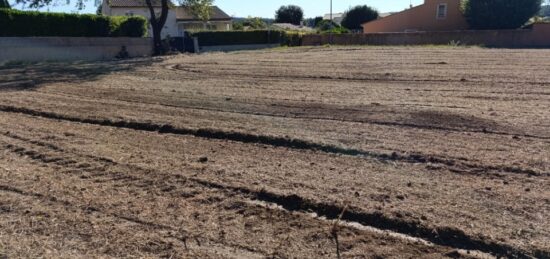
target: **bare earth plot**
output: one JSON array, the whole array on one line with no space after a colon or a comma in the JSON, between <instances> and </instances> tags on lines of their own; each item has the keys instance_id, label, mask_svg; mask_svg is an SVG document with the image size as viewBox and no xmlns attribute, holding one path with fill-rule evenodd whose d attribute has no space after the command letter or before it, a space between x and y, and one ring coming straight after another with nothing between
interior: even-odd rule
<instances>
[{"instance_id":1,"label":"bare earth plot","mask_svg":"<svg viewBox=\"0 0 550 259\"><path fill-rule=\"evenodd\" d=\"M336 258L338 252L344 258L459 258L499 256L513 258L550 258L550 51L465 48L337 48L332 47L189 55L159 59L96 63L13 65L0 68L0 82L26 81L25 85L7 84L0 87L0 253L10 257L78 257L267 258Z\"/></svg>"}]
</instances>

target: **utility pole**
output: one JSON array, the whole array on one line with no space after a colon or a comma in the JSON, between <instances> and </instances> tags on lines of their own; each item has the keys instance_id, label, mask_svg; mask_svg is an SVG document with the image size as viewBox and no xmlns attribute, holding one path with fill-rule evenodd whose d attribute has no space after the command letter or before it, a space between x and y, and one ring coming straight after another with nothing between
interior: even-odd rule
<instances>
[{"instance_id":1,"label":"utility pole","mask_svg":"<svg viewBox=\"0 0 550 259\"><path fill-rule=\"evenodd\" d=\"M330 27L329 36L329 44L332 44L332 32L333 26L332 28L333 24L333 9L332 0L330 0L330 11L329 18L330 16L329 25L330 23L329 29Z\"/></svg>"}]
</instances>

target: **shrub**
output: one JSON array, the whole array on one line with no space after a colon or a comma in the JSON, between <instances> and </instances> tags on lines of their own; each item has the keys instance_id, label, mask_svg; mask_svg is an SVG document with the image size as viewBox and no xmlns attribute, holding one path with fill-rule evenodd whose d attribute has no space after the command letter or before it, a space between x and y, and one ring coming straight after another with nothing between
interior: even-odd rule
<instances>
[{"instance_id":1,"label":"shrub","mask_svg":"<svg viewBox=\"0 0 550 259\"><path fill-rule=\"evenodd\" d=\"M286 46L301 46L303 37L304 34L296 32L286 32L281 36L283 36L282 38L281 45Z\"/></svg>"},{"instance_id":2,"label":"shrub","mask_svg":"<svg viewBox=\"0 0 550 259\"><path fill-rule=\"evenodd\" d=\"M472 29L515 29L524 25L527 21L538 13L541 7L541 0L468 0L463 3L464 14L468 21Z\"/></svg>"},{"instance_id":3,"label":"shrub","mask_svg":"<svg viewBox=\"0 0 550 259\"><path fill-rule=\"evenodd\" d=\"M342 21L342 26L350 30L362 30L362 24L375 20L379 17L378 11L375 10L368 6L364 5L362 6L357 6L352 8L345 12L344 17Z\"/></svg>"},{"instance_id":4,"label":"shrub","mask_svg":"<svg viewBox=\"0 0 550 259\"><path fill-rule=\"evenodd\" d=\"M144 37L147 33L147 22L146 18L139 16L133 16L129 17L121 16L112 17L112 23L111 27L112 29L111 36L118 37Z\"/></svg>"},{"instance_id":5,"label":"shrub","mask_svg":"<svg viewBox=\"0 0 550 259\"><path fill-rule=\"evenodd\" d=\"M197 32L192 34L193 37L198 37L199 43L202 46L231 45L252 44L271 44L280 43L283 36L283 32L279 31L254 30L252 31L207 31Z\"/></svg>"},{"instance_id":6,"label":"shrub","mask_svg":"<svg viewBox=\"0 0 550 259\"><path fill-rule=\"evenodd\" d=\"M117 36L140 37L146 35L146 19L137 17L110 17L87 14L83 15L59 13L45 13L33 11L23 11L7 9L0 9L0 23L3 27L0 31L0 36L5 37L46 37L50 36L71 37L102 37Z\"/></svg>"},{"instance_id":7,"label":"shrub","mask_svg":"<svg viewBox=\"0 0 550 259\"><path fill-rule=\"evenodd\" d=\"M320 22L319 23L317 27L318 32L323 34L326 33L332 33L336 34L347 33L350 31L345 28L339 25L332 21L328 20L324 20Z\"/></svg>"}]
</instances>

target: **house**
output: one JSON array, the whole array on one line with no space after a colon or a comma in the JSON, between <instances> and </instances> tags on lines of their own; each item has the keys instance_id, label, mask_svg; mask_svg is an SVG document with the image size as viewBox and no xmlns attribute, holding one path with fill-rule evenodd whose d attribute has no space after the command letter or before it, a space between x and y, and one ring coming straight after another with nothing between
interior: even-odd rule
<instances>
[{"instance_id":1,"label":"house","mask_svg":"<svg viewBox=\"0 0 550 259\"><path fill-rule=\"evenodd\" d=\"M198 19L192 14L188 8L184 7L176 7L176 15L178 27L180 31L198 30L209 29L207 30L227 31L232 30L232 18L219 8L217 6L213 6L209 21L206 25Z\"/></svg>"},{"instance_id":2,"label":"house","mask_svg":"<svg viewBox=\"0 0 550 259\"><path fill-rule=\"evenodd\" d=\"M224 31L232 29L232 18L216 6L213 6L210 20L205 24L199 19L192 15L188 8L180 6L173 6L173 4L169 10L167 20L163 29L161 37L165 38L168 36L183 36L185 31L196 30L222 30ZM144 0L103 0L102 7L102 14L108 16L131 16L136 15L143 16L150 20L150 12ZM151 1L156 13L160 13L161 9L161 0L153 0ZM152 30L149 25L149 33L150 35Z\"/></svg>"},{"instance_id":3,"label":"house","mask_svg":"<svg viewBox=\"0 0 550 259\"><path fill-rule=\"evenodd\" d=\"M465 30L469 27L465 17L463 15L461 9L462 0L425 0L424 4L408 9L402 12L395 13L379 19L363 24L363 33L396 32L434 31L444 31Z\"/></svg>"},{"instance_id":4,"label":"house","mask_svg":"<svg viewBox=\"0 0 550 259\"><path fill-rule=\"evenodd\" d=\"M332 13L332 21L337 24L340 25L344 17L344 13ZM331 14L329 13L330 14L326 14L323 16L323 20L330 20L331 18Z\"/></svg>"}]
</instances>

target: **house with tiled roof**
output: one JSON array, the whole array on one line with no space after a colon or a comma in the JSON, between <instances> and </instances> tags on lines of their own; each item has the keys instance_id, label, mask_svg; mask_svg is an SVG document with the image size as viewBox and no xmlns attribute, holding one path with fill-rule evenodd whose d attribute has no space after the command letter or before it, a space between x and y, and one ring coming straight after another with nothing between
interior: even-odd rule
<instances>
[{"instance_id":1,"label":"house with tiled roof","mask_svg":"<svg viewBox=\"0 0 550 259\"><path fill-rule=\"evenodd\" d=\"M373 21L368 22L362 25L364 33L406 32L429 31L445 31L464 30L469 27L466 19L463 15L461 9L463 0L424 0L423 4L413 7L401 12L390 14Z\"/></svg>"},{"instance_id":2,"label":"house with tiled roof","mask_svg":"<svg viewBox=\"0 0 550 259\"><path fill-rule=\"evenodd\" d=\"M183 35L185 31L204 30L215 30L224 31L232 29L232 18L219 8L213 5L210 19L206 24L192 14L188 8L181 6L176 6L172 4L170 8L165 26L162 31L162 37L164 38L168 36L174 37ZM103 15L110 16L132 16L137 15L145 17L148 19L150 18L150 12L144 0L103 0L101 11ZM156 13L160 13L161 9L161 0L153 0L151 1ZM149 34L153 30L149 27Z\"/></svg>"}]
</instances>

